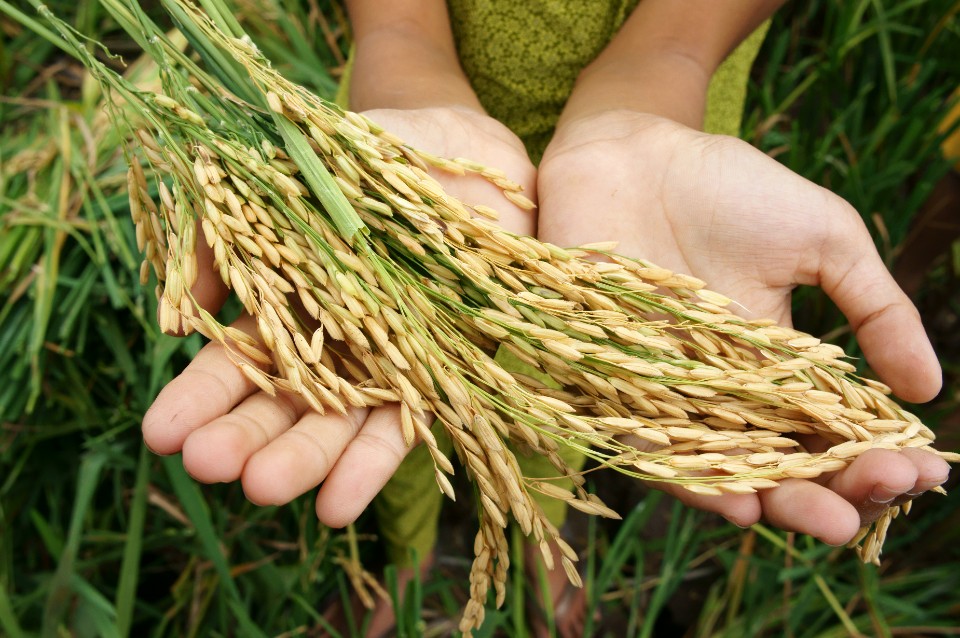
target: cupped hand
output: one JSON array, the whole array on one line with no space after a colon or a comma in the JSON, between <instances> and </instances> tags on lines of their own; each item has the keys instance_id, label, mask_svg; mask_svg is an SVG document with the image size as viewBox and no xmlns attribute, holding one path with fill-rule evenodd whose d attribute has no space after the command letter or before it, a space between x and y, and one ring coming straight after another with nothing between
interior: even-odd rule
<instances>
[{"instance_id":1,"label":"cupped hand","mask_svg":"<svg viewBox=\"0 0 960 638\"><path fill-rule=\"evenodd\" d=\"M941 386L940 368L916 310L886 270L858 213L841 198L804 179L741 140L698 132L666 119L629 111L611 111L562 122L544 155L538 174L539 238L565 247L611 239L620 242L616 251L704 279L710 288L735 300L740 314L753 318L769 317L789 326L791 291L800 284L821 286L846 315L871 366L902 399L921 402L935 397ZM834 545L848 541L862 524L875 519L889 503L917 495L945 481L949 468L941 458L927 452L875 450L861 456L846 470L816 482L791 479L757 495L698 496L679 489L666 488L689 504L719 513L743 527L764 518L782 528L808 533Z\"/></svg>"},{"instance_id":2,"label":"cupped hand","mask_svg":"<svg viewBox=\"0 0 960 638\"><path fill-rule=\"evenodd\" d=\"M350 410L347 416L315 413L297 396L283 393L271 398L240 372L219 343L206 345L182 372L164 387L142 420L145 444L159 454L183 453L184 468L196 479L207 483L241 481L248 499L258 504L284 504L320 485L316 505L319 521L337 528L353 521L386 483L409 450L401 435L398 405ZM447 107L411 110L378 110L366 112L367 117L414 147L442 157L464 157L505 171L512 180L524 186L526 196L536 199L535 171L519 139L501 124L482 113L466 108ZM500 211L500 224L515 233L533 234L534 215L511 204L498 188L476 175L454 176L438 172L434 175L452 195L469 204L482 204ZM199 278L192 294L209 311L217 311L229 294L212 265L212 251L198 241ZM259 340L254 319L244 315L233 325Z\"/></svg>"}]
</instances>

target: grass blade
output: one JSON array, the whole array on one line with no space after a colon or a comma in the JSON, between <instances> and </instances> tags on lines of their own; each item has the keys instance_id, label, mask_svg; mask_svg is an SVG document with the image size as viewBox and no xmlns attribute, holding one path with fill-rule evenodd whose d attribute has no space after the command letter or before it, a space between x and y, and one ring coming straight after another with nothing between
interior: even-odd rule
<instances>
[{"instance_id":1,"label":"grass blade","mask_svg":"<svg viewBox=\"0 0 960 638\"><path fill-rule=\"evenodd\" d=\"M147 490L152 457L145 446L141 446L135 484L130 508L129 521L117 589L116 603L116 621L118 636L128 636L132 626L141 555L143 546L144 525L146 512Z\"/></svg>"},{"instance_id":2,"label":"grass blade","mask_svg":"<svg viewBox=\"0 0 960 638\"><path fill-rule=\"evenodd\" d=\"M72 582L75 572L75 563L81 540L84 520L89 510L94 492L102 469L107 460L106 453L92 453L84 456L79 472L75 499L66 542L59 558L57 569L51 581L45 607L41 636L56 636L58 632L57 625L67 610L73 589Z\"/></svg>"},{"instance_id":3,"label":"grass blade","mask_svg":"<svg viewBox=\"0 0 960 638\"><path fill-rule=\"evenodd\" d=\"M3 634L11 638L23 638L25 635L19 624L15 614L7 591L7 587L4 585L0 587L0 627L3 631Z\"/></svg>"},{"instance_id":4,"label":"grass blade","mask_svg":"<svg viewBox=\"0 0 960 638\"><path fill-rule=\"evenodd\" d=\"M221 544L208 508L199 487L185 472L178 457L164 457L162 461L176 494L195 529L204 554L213 564L219 576L228 601L228 605L234 614L243 635L261 638L265 635L256 626L249 617L244 603L231 573L229 564L221 549Z\"/></svg>"}]
</instances>

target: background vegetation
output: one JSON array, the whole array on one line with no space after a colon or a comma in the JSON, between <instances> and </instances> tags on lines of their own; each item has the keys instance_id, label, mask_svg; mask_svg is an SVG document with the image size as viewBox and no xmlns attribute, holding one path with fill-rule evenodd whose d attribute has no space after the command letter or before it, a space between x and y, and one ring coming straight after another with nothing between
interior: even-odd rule
<instances>
[{"instance_id":1,"label":"background vegetation","mask_svg":"<svg viewBox=\"0 0 960 638\"><path fill-rule=\"evenodd\" d=\"M34 18L26 2L0 1L0 483L0 636L94 636L323 635L323 610L349 593L342 567L359 555L371 570L379 567L373 527L361 521L353 537L317 525L310 494L281 509L248 505L238 485L202 486L187 477L178 458L158 459L141 445L138 422L153 396L202 344L197 337L178 340L157 333L152 289L138 285L138 256L127 212L123 159L112 131L98 111L99 93L79 65L24 25ZM960 84L960 4L951 0L796 1L777 15L753 72L745 137L803 175L836 191L861 211L890 267L920 262L923 270L898 270L926 312L948 380L939 400L917 409L940 432L946 448L958 449L959 358L955 336L960 250L934 251L917 239L934 222L919 213L950 168L939 152L950 95ZM610 636L915 636L960 634L960 489L945 497L926 496L910 519L894 524L882 567L860 566L852 553L758 526L747 532L671 503L622 480L597 474L595 488L626 517L619 524L575 518L571 530L584 540L589 592L603 616L589 629ZM339 5L318 0L236 0L237 14L259 45L292 78L330 96L350 37ZM470 509L453 504L443 522L449 529L436 572L409 597L399 628L404 635L449 635L466 594ZM95 0L50 0L51 8L131 63L138 54ZM817 290L797 294L796 323L857 351L842 316ZM506 607L490 616L483 635L522 635L527 584L517 569ZM941 245L949 228L935 230ZM150 66L135 71L148 80Z\"/></svg>"}]
</instances>

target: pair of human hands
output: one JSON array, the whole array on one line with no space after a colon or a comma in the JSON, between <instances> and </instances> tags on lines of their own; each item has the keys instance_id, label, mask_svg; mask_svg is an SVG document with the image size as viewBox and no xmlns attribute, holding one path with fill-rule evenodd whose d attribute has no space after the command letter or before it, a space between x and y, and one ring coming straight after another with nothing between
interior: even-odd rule
<instances>
[{"instance_id":1,"label":"pair of human hands","mask_svg":"<svg viewBox=\"0 0 960 638\"><path fill-rule=\"evenodd\" d=\"M940 370L916 311L886 271L858 214L844 200L805 180L738 139L704 134L659 117L628 111L610 111L562 122L537 171L529 160L520 140L498 121L468 107L368 111L367 116L416 147L440 156L469 158L504 170L539 206L537 217L512 205L497 188L477 176L438 175L448 192L470 204L484 204L500 211L503 227L563 246L615 239L620 252L705 279L711 288L736 300L742 314L790 323L790 293L797 284L821 285L846 314L871 365L899 396L910 401L930 400L940 388ZM241 480L247 496L257 504L283 504L320 485L315 508L321 522L338 527L354 521L391 476L408 450L401 436L397 406L353 410L346 416L317 414L295 395L267 396L241 374L218 344L210 344L162 391L144 418L143 433L149 447L162 455L182 451L184 466L192 476L207 483ZM870 450L841 472L813 481L788 478L775 489L752 495L702 496L663 486L686 503L719 514L744 527L763 519L781 528L811 534L830 544L844 543L892 502L912 497L944 482L949 468L938 456L917 450ZM201 276L195 296L213 310L227 295L215 276ZM242 317L236 325L256 337L254 322Z\"/></svg>"}]
</instances>

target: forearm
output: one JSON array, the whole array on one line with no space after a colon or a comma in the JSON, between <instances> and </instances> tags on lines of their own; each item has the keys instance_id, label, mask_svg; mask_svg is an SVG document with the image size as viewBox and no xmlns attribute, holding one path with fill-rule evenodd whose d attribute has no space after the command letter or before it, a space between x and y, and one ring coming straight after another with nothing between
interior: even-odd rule
<instances>
[{"instance_id":1,"label":"forearm","mask_svg":"<svg viewBox=\"0 0 960 638\"><path fill-rule=\"evenodd\" d=\"M631 15L616 36L594 61L581 72L562 116L560 123L610 110L626 109L669 118L694 128L702 128L707 90L712 74L729 53L781 5L783 0L761 0L730 2L711 0L643 0Z\"/></svg>"},{"instance_id":2,"label":"forearm","mask_svg":"<svg viewBox=\"0 0 960 638\"><path fill-rule=\"evenodd\" d=\"M442 0L399 0L387 3L370 0L349 0L347 4L354 33L356 48L350 88L351 109L393 108L406 109L442 106L460 106L482 111L482 107L460 66L450 27L446 6Z\"/></svg>"}]
</instances>

